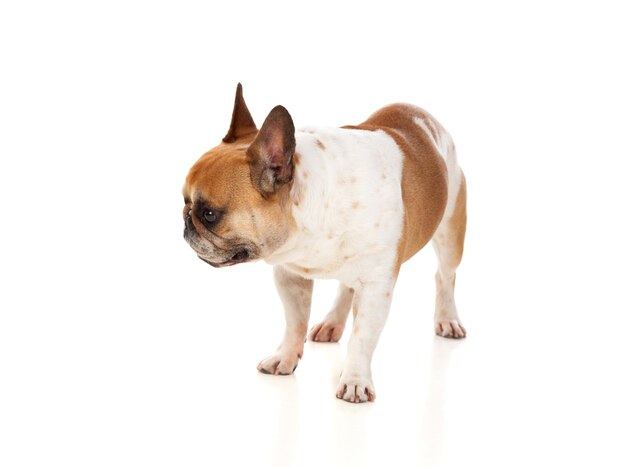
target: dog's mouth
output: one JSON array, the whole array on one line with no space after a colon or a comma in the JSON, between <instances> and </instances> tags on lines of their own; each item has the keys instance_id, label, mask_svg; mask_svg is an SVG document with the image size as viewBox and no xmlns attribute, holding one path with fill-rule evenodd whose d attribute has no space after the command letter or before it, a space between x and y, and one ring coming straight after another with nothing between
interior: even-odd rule
<instances>
[{"instance_id":1,"label":"dog's mouth","mask_svg":"<svg viewBox=\"0 0 626 467\"><path fill-rule=\"evenodd\" d=\"M249 261L252 257L251 253L247 248L242 248L237 250L230 258L225 261L217 263L209 261L199 256L198 257L205 262L214 267L219 268L233 265Z\"/></svg>"},{"instance_id":2,"label":"dog's mouth","mask_svg":"<svg viewBox=\"0 0 626 467\"><path fill-rule=\"evenodd\" d=\"M199 259L214 267L219 268L246 262L256 259L258 256L255 252L255 247L241 244L230 248L230 256L226 256L227 259L217 262L211 261L203 257L205 252L210 254L204 246L203 243L198 241L198 234L187 226L184 231L184 238L197 254Z\"/></svg>"}]
</instances>

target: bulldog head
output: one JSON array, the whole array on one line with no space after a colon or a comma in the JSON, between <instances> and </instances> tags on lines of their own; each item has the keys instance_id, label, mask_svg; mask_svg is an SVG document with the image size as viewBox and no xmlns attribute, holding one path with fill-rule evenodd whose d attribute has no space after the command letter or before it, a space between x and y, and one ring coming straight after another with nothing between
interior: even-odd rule
<instances>
[{"instance_id":1,"label":"bulldog head","mask_svg":"<svg viewBox=\"0 0 626 467\"><path fill-rule=\"evenodd\" d=\"M269 114L258 131L244 100L240 83L237 90L230 128L220 144L206 153L191 167L183 188L184 203L183 216L185 225L184 238L201 259L215 267L223 267L266 257L286 242L294 226L289 192L293 177L295 144L294 127L291 117L284 107L278 105Z\"/></svg>"}]
</instances>

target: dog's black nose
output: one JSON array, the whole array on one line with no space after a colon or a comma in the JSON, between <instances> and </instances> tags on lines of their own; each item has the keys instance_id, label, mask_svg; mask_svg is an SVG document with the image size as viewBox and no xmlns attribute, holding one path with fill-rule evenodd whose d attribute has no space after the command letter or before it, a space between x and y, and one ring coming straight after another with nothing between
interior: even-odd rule
<instances>
[{"instance_id":1,"label":"dog's black nose","mask_svg":"<svg viewBox=\"0 0 626 467\"><path fill-rule=\"evenodd\" d=\"M192 220L192 219L190 211L185 217L185 224L188 230L193 231L195 230L195 227Z\"/></svg>"}]
</instances>

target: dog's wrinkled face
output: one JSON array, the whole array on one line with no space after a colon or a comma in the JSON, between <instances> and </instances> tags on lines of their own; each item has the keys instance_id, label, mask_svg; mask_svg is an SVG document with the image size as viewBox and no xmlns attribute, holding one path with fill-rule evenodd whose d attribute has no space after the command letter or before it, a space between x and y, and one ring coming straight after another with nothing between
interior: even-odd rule
<instances>
[{"instance_id":1,"label":"dog's wrinkled face","mask_svg":"<svg viewBox=\"0 0 626 467\"><path fill-rule=\"evenodd\" d=\"M185 226L184 237L200 258L215 267L223 267L266 257L286 242L293 228L293 220L290 214L289 190L293 168L292 158L295 148L294 130L291 118L284 108L276 107L268 116L261 129L257 130L246 106L239 85L230 130L220 145L203 155L191 168L183 188L185 206L183 212Z\"/></svg>"}]
</instances>

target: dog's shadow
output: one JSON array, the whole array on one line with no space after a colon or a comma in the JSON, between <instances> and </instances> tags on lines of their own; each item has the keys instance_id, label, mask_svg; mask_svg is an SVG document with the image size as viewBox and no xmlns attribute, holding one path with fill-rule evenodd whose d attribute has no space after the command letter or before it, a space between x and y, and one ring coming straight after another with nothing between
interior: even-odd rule
<instances>
[{"instance_id":1,"label":"dog's shadow","mask_svg":"<svg viewBox=\"0 0 626 467\"><path fill-rule=\"evenodd\" d=\"M446 445L446 392L448 385L448 371L455 352L465 342L461 340L455 340L433 336L430 358L430 366L428 370L428 386L425 393L424 404L421 411L420 424L418 431L418 458L428 465L439 465L442 460L443 449Z\"/></svg>"},{"instance_id":2,"label":"dog's shadow","mask_svg":"<svg viewBox=\"0 0 626 467\"><path fill-rule=\"evenodd\" d=\"M284 465L296 465L303 455L299 448L303 445L302 436L315 437L319 446L326 446L326 454L337 463L331 465L367 465L370 455L378 456L379 452L372 448L380 429L375 423L382 420L389 422L397 418L398 413L385 413L396 409L396 405L388 406L383 401L363 404L351 404L331 398L338 382L345 351L339 344L319 344L313 343L304 348L309 367L306 373L284 376L259 375L273 408L273 430L269 425L264 448L271 459L281 459ZM404 420L415 423L410 431L417 439L402 438L404 442L413 443L416 457L428 465L437 465L441 463L446 442L446 393L449 369L455 350L463 345L463 341L456 341L434 336L425 375L420 378L424 387L417 410L401 415ZM321 423L309 418L324 414L327 418L320 424L328 428L322 433L314 433L304 425ZM311 410L306 401L316 397L325 397L321 406ZM328 376L326 380L316 384L311 378L317 379L324 373ZM322 392L313 393L309 386L313 386ZM393 397L386 392L384 397Z\"/></svg>"},{"instance_id":3,"label":"dog's shadow","mask_svg":"<svg viewBox=\"0 0 626 467\"><path fill-rule=\"evenodd\" d=\"M264 403L271 407L271 417L268 421L266 433L260 436L264 441L261 449L268 455L266 462L262 462L258 465L294 465L298 455L298 451L300 432L300 409L301 397L298 379L295 374L282 376L267 375L259 372L257 378L268 391L264 394L269 398Z\"/></svg>"}]
</instances>

